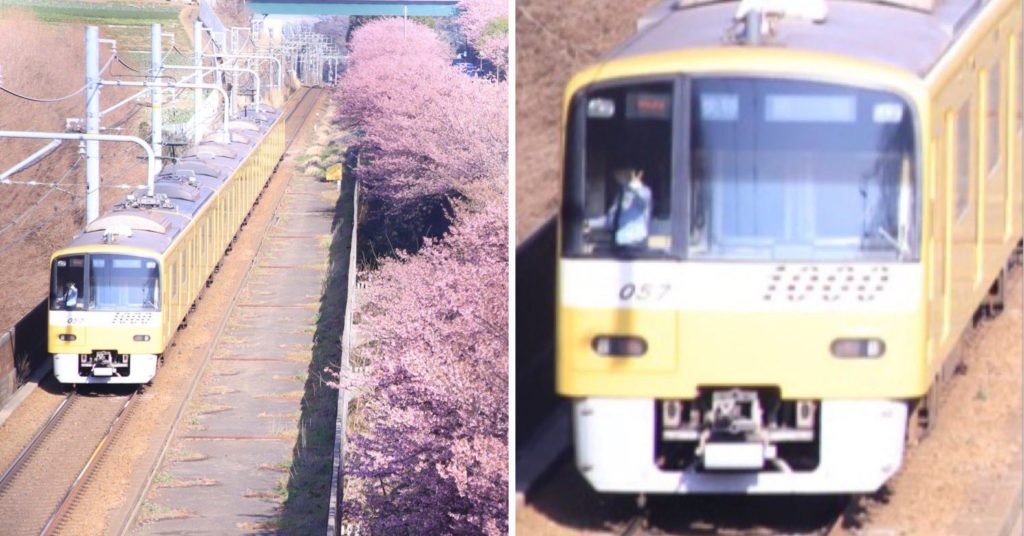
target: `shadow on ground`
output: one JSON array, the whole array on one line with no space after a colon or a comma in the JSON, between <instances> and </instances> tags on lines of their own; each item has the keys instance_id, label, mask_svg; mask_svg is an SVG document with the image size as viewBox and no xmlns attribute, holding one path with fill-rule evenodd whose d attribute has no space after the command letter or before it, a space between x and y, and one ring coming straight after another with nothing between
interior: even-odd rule
<instances>
[{"instance_id":1,"label":"shadow on ground","mask_svg":"<svg viewBox=\"0 0 1024 536\"><path fill-rule=\"evenodd\" d=\"M742 496L734 495L697 495L683 496L659 495L648 497L646 507L651 528L648 533L664 535L720 534L824 534L837 519L849 502L849 496L823 495ZM559 526L586 531L608 531L621 532L638 512L635 494L599 494L586 482L575 467L571 455L567 455L528 499L528 506Z\"/></svg>"},{"instance_id":2,"label":"shadow on ground","mask_svg":"<svg viewBox=\"0 0 1024 536\"><path fill-rule=\"evenodd\" d=\"M335 208L328 269L322 290L322 294L313 341L312 356L304 389L298 435L293 451L293 458L278 527L282 534L304 534L322 533L326 528L332 474L333 448L338 391L326 385L323 371L327 367L338 368L341 356L341 339L347 294L348 264L352 226L354 182L349 180L341 183L342 190Z\"/></svg>"}]
</instances>

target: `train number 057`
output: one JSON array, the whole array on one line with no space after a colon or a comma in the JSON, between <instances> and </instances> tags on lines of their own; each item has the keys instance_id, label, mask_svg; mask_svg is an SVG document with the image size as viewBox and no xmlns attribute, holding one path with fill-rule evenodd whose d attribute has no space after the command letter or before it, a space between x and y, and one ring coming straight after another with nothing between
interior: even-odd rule
<instances>
[{"instance_id":1,"label":"train number 057","mask_svg":"<svg viewBox=\"0 0 1024 536\"><path fill-rule=\"evenodd\" d=\"M667 283L645 283L641 284L627 283L620 288L619 295L621 301L639 301L662 300L667 296L672 286Z\"/></svg>"}]
</instances>

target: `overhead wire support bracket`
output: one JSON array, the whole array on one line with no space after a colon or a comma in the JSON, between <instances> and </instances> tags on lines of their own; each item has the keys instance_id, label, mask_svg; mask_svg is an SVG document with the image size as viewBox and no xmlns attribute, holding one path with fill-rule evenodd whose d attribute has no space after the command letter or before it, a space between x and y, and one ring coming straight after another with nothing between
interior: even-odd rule
<instances>
[{"instance_id":1,"label":"overhead wire support bracket","mask_svg":"<svg viewBox=\"0 0 1024 536\"><path fill-rule=\"evenodd\" d=\"M256 93L255 98L257 112L259 109L259 105L262 104L261 97L261 88L262 82L257 71L250 69L240 67L220 66L210 67L204 66L200 68L203 79L210 72L222 71L231 72L241 72L251 74L253 77ZM163 65L163 70L184 70L195 71L198 69L193 65Z\"/></svg>"},{"instance_id":2,"label":"overhead wire support bracket","mask_svg":"<svg viewBox=\"0 0 1024 536\"><path fill-rule=\"evenodd\" d=\"M283 64L281 60L271 55L251 54L204 54L203 57L208 58L244 59L269 60L273 61L277 64L278 70L276 89L281 89L283 85ZM220 70L228 70L224 67L221 67Z\"/></svg>"},{"instance_id":3,"label":"overhead wire support bracket","mask_svg":"<svg viewBox=\"0 0 1024 536\"><path fill-rule=\"evenodd\" d=\"M168 83L135 81L107 80L100 80L100 86L120 86L152 88L177 89L175 88L190 89L211 90L219 92L223 98L225 103L223 127L222 132L225 144L230 142L228 126L229 118L229 110L227 104L227 92L220 85L210 84L176 83L172 84ZM142 90L138 95L146 92L148 90ZM172 67L170 66L163 66L166 68ZM107 112L112 110L108 108Z\"/></svg>"},{"instance_id":4,"label":"overhead wire support bracket","mask_svg":"<svg viewBox=\"0 0 1024 536\"><path fill-rule=\"evenodd\" d=\"M0 131L0 138L44 139L61 140L116 142L129 142L141 146L146 152L148 160L147 180L148 194L153 196L155 177L158 171L156 155L151 146L140 138L133 136L101 134L77 133L38 132L22 131Z\"/></svg>"},{"instance_id":5,"label":"overhead wire support bracket","mask_svg":"<svg viewBox=\"0 0 1024 536\"><path fill-rule=\"evenodd\" d=\"M0 173L0 183L2 183L9 177L36 163L40 159L48 154L61 145L63 140L55 139L48 144L2 173Z\"/></svg>"}]
</instances>

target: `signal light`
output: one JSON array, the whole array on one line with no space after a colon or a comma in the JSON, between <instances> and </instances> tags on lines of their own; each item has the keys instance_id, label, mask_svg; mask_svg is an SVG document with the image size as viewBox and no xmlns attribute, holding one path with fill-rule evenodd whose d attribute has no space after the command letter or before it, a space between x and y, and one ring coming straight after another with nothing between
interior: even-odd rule
<instances>
[{"instance_id":1,"label":"signal light","mask_svg":"<svg viewBox=\"0 0 1024 536\"><path fill-rule=\"evenodd\" d=\"M884 341L872 338L866 339L836 339L831 345L831 351L833 355L838 358L877 358L881 356L885 353L886 347Z\"/></svg>"},{"instance_id":2,"label":"signal light","mask_svg":"<svg viewBox=\"0 0 1024 536\"><path fill-rule=\"evenodd\" d=\"M76 335L72 334L58 334L58 339L65 342L69 342L74 341L77 339Z\"/></svg>"},{"instance_id":3,"label":"signal light","mask_svg":"<svg viewBox=\"0 0 1024 536\"><path fill-rule=\"evenodd\" d=\"M645 340L639 337L627 336L596 336L592 342L592 347L595 352L603 356L616 357L638 357L644 355L647 350L647 344Z\"/></svg>"},{"instance_id":4,"label":"signal light","mask_svg":"<svg viewBox=\"0 0 1024 536\"><path fill-rule=\"evenodd\" d=\"M146 342L150 341L150 336L148 335L135 335L134 337L133 335L133 340L137 342Z\"/></svg>"}]
</instances>

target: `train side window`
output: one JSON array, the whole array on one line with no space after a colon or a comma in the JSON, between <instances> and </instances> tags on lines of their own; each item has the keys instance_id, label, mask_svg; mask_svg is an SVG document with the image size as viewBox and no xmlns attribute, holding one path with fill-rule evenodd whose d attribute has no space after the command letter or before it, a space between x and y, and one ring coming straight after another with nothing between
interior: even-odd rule
<instances>
[{"instance_id":1,"label":"train side window","mask_svg":"<svg viewBox=\"0 0 1024 536\"><path fill-rule=\"evenodd\" d=\"M960 218L966 213L969 206L970 184L970 102L965 102L957 113L955 132L956 150L955 156L956 184L956 219Z\"/></svg>"},{"instance_id":2,"label":"train side window","mask_svg":"<svg viewBox=\"0 0 1024 536\"><path fill-rule=\"evenodd\" d=\"M988 69L985 118L986 132L985 138L986 150L986 163L984 168L987 173L991 173L999 162L1001 142L1000 133L1000 114L1002 93L1001 74L1001 63L997 62Z\"/></svg>"},{"instance_id":3,"label":"train side window","mask_svg":"<svg viewBox=\"0 0 1024 536\"><path fill-rule=\"evenodd\" d=\"M177 295L178 286L176 277L177 273L177 265L175 262L170 268L168 281L171 287L171 296L174 297Z\"/></svg>"}]
</instances>

